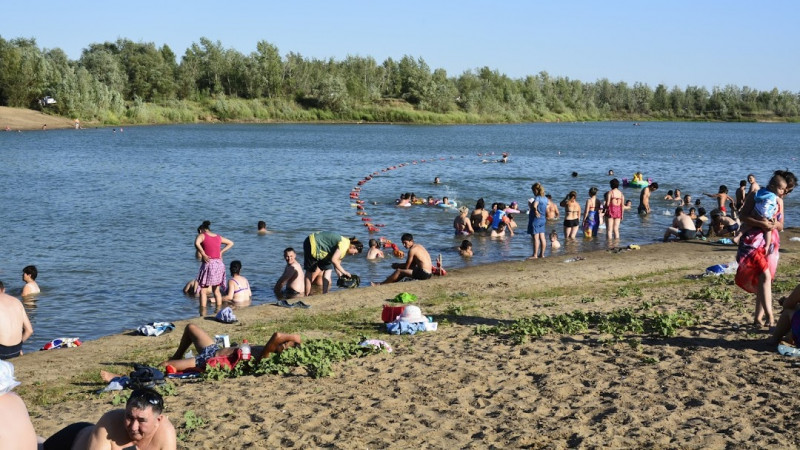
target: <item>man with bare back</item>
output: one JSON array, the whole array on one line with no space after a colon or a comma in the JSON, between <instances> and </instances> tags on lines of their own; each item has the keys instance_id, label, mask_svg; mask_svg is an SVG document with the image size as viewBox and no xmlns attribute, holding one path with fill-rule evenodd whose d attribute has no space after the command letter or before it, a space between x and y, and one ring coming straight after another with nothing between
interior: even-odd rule
<instances>
[{"instance_id":1,"label":"man with bare back","mask_svg":"<svg viewBox=\"0 0 800 450\"><path fill-rule=\"evenodd\" d=\"M396 270L381 283L371 283L375 285L397 282L404 277L409 277L418 280L426 280L431 278L432 274L432 263L431 258L427 250L422 246L414 242L413 237L410 233L404 233L401 238L402 245L408 249L408 255L405 263L393 263L392 268Z\"/></svg>"}]
</instances>

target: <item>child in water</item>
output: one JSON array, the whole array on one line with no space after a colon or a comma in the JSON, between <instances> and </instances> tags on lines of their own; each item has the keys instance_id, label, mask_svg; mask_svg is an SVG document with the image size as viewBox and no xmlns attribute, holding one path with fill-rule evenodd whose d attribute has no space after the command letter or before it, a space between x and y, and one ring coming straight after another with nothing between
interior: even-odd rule
<instances>
[{"instance_id":1,"label":"child in water","mask_svg":"<svg viewBox=\"0 0 800 450\"><path fill-rule=\"evenodd\" d=\"M472 243L468 240L464 239L466 240L463 240L458 250L459 250L459 254L463 257L469 257L473 256L473 254Z\"/></svg>"},{"instance_id":2,"label":"child in water","mask_svg":"<svg viewBox=\"0 0 800 450\"><path fill-rule=\"evenodd\" d=\"M373 239L368 240L369 248L365 259L372 260L384 257L384 254L379 245L377 240Z\"/></svg>"},{"instance_id":3,"label":"child in water","mask_svg":"<svg viewBox=\"0 0 800 450\"><path fill-rule=\"evenodd\" d=\"M551 250L555 250L561 247L561 245L558 239L558 235L556 230L552 230L550 234L551 248Z\"/></svg>"}]
</instances>

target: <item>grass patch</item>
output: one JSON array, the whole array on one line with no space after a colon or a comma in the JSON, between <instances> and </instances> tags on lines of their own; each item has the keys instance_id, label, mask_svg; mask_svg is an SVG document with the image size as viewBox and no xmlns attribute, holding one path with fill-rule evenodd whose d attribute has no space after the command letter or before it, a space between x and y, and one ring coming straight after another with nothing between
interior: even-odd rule
<instances>
[{"instance_id":1,"label":"grass patch","mask_svg":"<svg viewBox=\"0 0 800 450\"><path fill-rule=\"evenodd\" d=\"M732 295L731 291L723 287L715 286L707 286L698 291L691 292L688 296L689 299L702 300L720 300L726 303L732 300Z\"/></svg>"},{"instance_id":2,"label":"grass patch","mask_svg":"<svg viewBox=\"0 0 800 450\"><path fill-rule=\"evenodd\" d=\"M241 362L232 369L219 367L215 368L208 368L204 373L204 378L216 380L247 375L288 374L297 367L301 367L313 378L320 378L334 375L332 365L337 362L382 352L382 350L369 346L360 346L358 340L350 341L339 341L328 339L313 339L305 341L301 346L287 349L280 353L274 353L255 364L253 359Z\"/></svg>"},{"instance_id":3,"label":"grass patch","mask_svg":"<svg viewBox=\"0 0 800 450\"><path fill-rule=\"evenodd\" d=\"M621 308L608 313L575 311L571 313L550 316L546 315L538 315L528 318L519 319L509 325L485 326L477 326L474 334L481 335L491 334L500 336L518 344L526 342L530 338L537 338L551 333L560 334L577 334L592 330L611 335L617 340L624 340L625 334L645 334L655 337L669 337L674 336L679 328L694 325L698 318L690 312L680 310L673 313L640 313L628 308Z\"/></svg>"}]
</instances>

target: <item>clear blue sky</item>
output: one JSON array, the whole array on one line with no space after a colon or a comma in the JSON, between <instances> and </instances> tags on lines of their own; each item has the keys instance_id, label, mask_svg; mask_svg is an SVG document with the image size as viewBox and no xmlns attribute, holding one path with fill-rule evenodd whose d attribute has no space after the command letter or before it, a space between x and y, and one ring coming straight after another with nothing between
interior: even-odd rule
<instances>
[{"instance_id":1,"label":"clear blue sky","mask_svg":"<svg viewBox=\"0 0 800 450\"><path fill-rule=\"evenodd\" d=\"M282 56L292 51L308 58L341 60L349 55L372 56L379 64L389 57L397 60L406 55L423 58L432 69L444 68L450 77L485 66L514 78L545 71L551 75L591 82L606 77L609 81L685 87L690 84L710 88L730 84L764 90L776 88L800 93L800 0L730 1L677 0L663 1L549 1L519 0L494 2L467 0L345 1L308 0L210 1L139 0L128 2L82 0L53 2L7 1L0 11L0 35L5 39L34 37L40 48L62 48L71 59L78 59L86 46L122 38L168 46L180 57L190 45L205 37L248 55L255 50L257 41L264 40L277 46Z\"/></svg>"}]
</instances>

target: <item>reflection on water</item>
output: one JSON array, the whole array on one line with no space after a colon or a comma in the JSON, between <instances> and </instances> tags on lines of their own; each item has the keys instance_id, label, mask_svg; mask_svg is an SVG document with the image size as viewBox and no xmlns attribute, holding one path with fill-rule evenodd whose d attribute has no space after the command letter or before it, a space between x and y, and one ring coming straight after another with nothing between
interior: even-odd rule
<instances>
[{"instance_id":1,"label":"reflection on water","mask_svg":"<svg viewBox=\"0 0 800 450\"><path fill-rule=\"evenodd\" d=\"M610 168L622 179L638 171L660 183L659 192L677 188L697 199L704 192L716 192L720 183L735 186L748 173L755 173L763 185L777 166L796 170L796 146L800 139L800 124L714 124L646 123L634 128L628 123L451 126L251 125L200 125L126 128L125 133L112 133L110 129L76 130L0 134L3 162L0 168L0 221L4 226L5 245L0 274L11 292L19 292L18 270L29 264L37 265L42 293L27 306L36 332L25 350L35 349L56 336L79 336L85 340L155 321L169 321L198 314L198 301L181 293L183 284L198 274L193 245L197 225L209 219L214 230L237 243L225 260L240 259L254 292L253 305L276 301L272 288L284 269L283 248L300 248L306 235L328 229L363 240L384 236L397 242L408 231L435 256L441 253L447 270L502 260L521 260L533 253L524 212L517 216L517 235L501 240L472 235L474 256L464 260L456 250L462 239L453 235L452 223L457 211L434 207L395 208L394 202L401 192L413 192L420 198L445 196L471 208L481 196L489 203L517 201L525 210L532 182L537 181L556 199L575 189L582 207L589 186L607 190ZM651 202L655 213L644 218L628 211L622 224L620 241L607 241L603 232L595 238L564 242L562 221L548 223L547 230L557 229L563 246L554 255L558 261L582 251L658 241L672 218L674 205L657 197ZM386 278L397 259L387 254L383 261L366 261L363 255L346 257L344 268L361 276L363 285ZM373 173L372 179L362 184L360 196L372 221L386 226L369 234L348 195L360 180ZM508 164L483 164L480 154L510 152ZM797 198L787 198L787 224L797 225ZM260 237L256 232L257 221L265 220L271 233ZM624 195L638 205L638 190L624 187ZM702 206L710 210L711 200L702 197Z\"/></svg>"}]
</instances>

